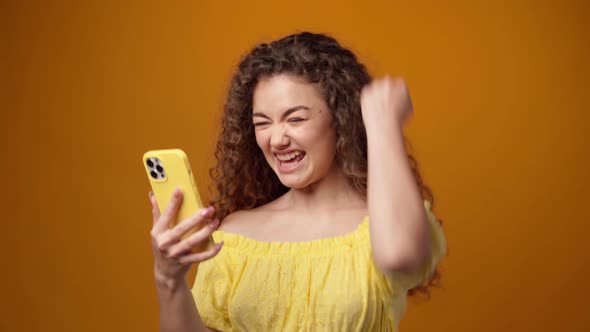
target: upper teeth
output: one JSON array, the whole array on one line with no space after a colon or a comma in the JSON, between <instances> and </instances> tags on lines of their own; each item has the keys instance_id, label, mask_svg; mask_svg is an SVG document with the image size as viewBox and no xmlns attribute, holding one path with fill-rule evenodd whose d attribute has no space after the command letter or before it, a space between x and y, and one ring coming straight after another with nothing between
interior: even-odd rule
<instances>
[{"instance_id":1,"label":"upper teeth","mask_svg":"<svg viewBox=\"0 0 590 332\"><path fill-rule=\"evenodd\" d=\"M288 154L276 154L276 156L279 160L284 161L290 160L301 154L301 152L300 151L296 151Z\"/></svg>"}]
</instances>

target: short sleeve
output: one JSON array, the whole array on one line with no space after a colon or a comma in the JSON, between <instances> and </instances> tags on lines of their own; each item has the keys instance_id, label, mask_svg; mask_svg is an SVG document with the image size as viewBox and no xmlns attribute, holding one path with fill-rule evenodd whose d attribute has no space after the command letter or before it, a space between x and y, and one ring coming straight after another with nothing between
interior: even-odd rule
<instances>
[{"instance_id":1,"label":"short sleeve","mask_svg":"<svg viewBox=\"0 0 590 332\"><path fill-rule=\"evenodd\" d=\"M223 248L215 257L209 260L202 262L198 265L196 278L192 288L193 297L202 321L208 327L220 331L231 330L231 325L228 313L229 300L232 281L232 270L233 266L231 256L228 252L227 248Z\"/></svg>"},{"instance_id":2,"label":"short sleeve","mask_svg":"<svg viewBox=\"0 0 590 332\"><path fill-rule=\"evenodd\" d=\"M416 272L405 274L395 274L390 276L391 281L406 290L408 290L423 284L427 282L432 276L446 252L446 240L444 232L441 225L438 221L432 210L431 203L430 201L425 200L424 203L430 229L431 241L431 250L430 254L422 266Z\"/></svg>"}]
</instances>

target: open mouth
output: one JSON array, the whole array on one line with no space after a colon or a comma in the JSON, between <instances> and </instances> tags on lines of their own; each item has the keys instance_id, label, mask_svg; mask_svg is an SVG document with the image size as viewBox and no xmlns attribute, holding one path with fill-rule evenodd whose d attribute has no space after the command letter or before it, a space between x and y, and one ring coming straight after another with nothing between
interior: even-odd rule
<instances>
[{"instance_id":1,"label":"open mouth","mask_svg":"<svg viewBox=\"0 0 590 332\"><path fill-rule=\"evenodd\" d=\"M279 166L283 167L284 168L292 168L298 165L301 160L306 156L305 152L299 151L294 151L289 153L283 154L275 154L275 156L278 160L279 162Z\"/></svg>"}]
</instances>

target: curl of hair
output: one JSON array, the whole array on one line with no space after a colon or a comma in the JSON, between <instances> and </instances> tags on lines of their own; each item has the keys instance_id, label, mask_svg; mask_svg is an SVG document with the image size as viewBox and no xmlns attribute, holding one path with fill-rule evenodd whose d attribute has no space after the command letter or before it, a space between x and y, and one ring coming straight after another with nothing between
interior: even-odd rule
<instances>
[{"instance_id":1,"label":"curl of hair","mask_svg":"<svg viewBox=\"0 0 590 332\"><path fill-rule=\"evenodd\" d=\"M336 160L353 188L366 197L367 189L367 139L360 104L360 94L363 87L371 81L371 77L363 64L359 63L355 55L349 50L343 47L333 38L327 35L302 32L272 42L257 45L242 59L231 81L225 105L221 128L215 152L216 164L209 172L217 188L217 198L210 202L216 209L216 216L221 219L235 211L254 208L273 201L288 191L268 164L255 139L254 127L251 119L253 106L253 92L259 80L283 73L299 76L318 86L322 93L332 114L332 126L336 133ZM404 137L412 170L423 198L429 200L434 204L432 192L423 182L419 172L417 160L411 155L408 140ZM440 274L436 270L433 276L425 285L410 290L409 294L428 293L428 286L434 285L439 281Z\"/></svg>"}]
</instances>

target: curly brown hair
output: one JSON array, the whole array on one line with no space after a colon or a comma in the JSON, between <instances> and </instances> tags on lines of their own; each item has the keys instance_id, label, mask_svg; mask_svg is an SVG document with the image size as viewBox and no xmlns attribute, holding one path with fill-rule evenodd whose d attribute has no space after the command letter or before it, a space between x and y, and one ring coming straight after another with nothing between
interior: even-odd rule
<instances>
[{"instance_id":1,"label":"curly brown hair","mask_svg":"<svg viewBox=\"0 0 590 332\"><path fill-rule=\"evenodd\" d=\"M287 73L302 77L319 87L332 113L332 125L337 137L335 162L340 166L352 187L366 197L367 187L367 139L360 106L360 95L362 88L372 80L365 66L359 62L353 52L343 47L332 37L322 34L303 32L284 37L270 43L262 43L254 47L241 61L236 72L231 81L224 109L224 114L215 154L217 163L210 173L213 180L217 187L217 198L210 202L216 209L216 216L221 220L229 214L236 211L261 206L276 199L288 191L268 164L256 141L252 119L253 97L254 89L260 79L283 73ZM432 191L424 184L419 172L417 161L411 154L411 148L405 136L406 149L413 173L423 198L434 202ZM428 286L435 284L440 277L437 270L428 283L408 291L410 295L417 292L428 293Z\"/></svg>"}]
</instances>

